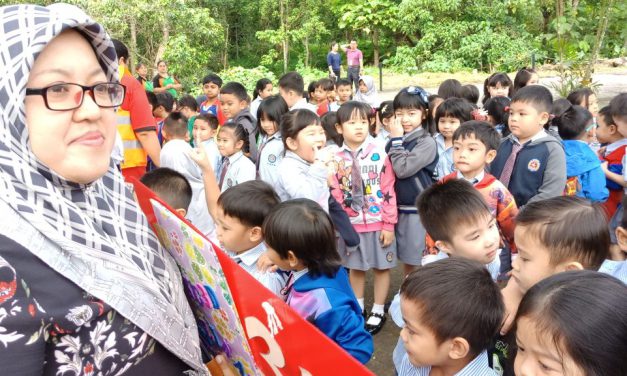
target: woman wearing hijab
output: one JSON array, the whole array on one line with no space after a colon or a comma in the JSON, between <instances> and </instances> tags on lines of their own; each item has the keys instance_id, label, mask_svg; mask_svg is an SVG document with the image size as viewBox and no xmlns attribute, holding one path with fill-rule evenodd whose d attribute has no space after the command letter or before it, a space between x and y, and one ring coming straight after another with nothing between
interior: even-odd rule
<instances>
[{"instance_id":1,"label":"woman wearing hijab","mask_svg":"<svg viewBox=\"0 0 627 376\"><path fill-rule=\"evenodd\" d=\"M359 84L357 92L354 96L353 100L365 103L374 109L376 109L381 105L381 100L378 94L373 77L369 76L361 76L359 79Z\"/></svg>"},{"instance_id":2,"label":"woman wearing hijab","mask_svg":"<svg viewBox=\"0 0 627 376\"><path fill-rule=\"evenodd\" d=\"M116 131L115 109L124 99L124 87L118 83L115 50L104 29L75 7L64 4L47 6L13 5L0 8L0 111L0 373L10 375L84 375L97 374L154 375L209 374L202 362L196 324L184 295L177 267L160 246L110 158Z\"/></svg>"}]
</instances>

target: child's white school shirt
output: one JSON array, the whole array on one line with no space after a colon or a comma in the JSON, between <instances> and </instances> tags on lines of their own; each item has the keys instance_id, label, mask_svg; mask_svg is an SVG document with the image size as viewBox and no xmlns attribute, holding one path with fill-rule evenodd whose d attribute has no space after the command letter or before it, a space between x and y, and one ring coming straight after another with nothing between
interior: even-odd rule
<instances>
[{"instance_id":1,"label":"child's white school shirt","mask_svg":"<svg viewBox=\"0 0 627 376\"><path fill-rule=\"evenodd\" d=\"M221 188L221 192L223 192L229 188L246 181L255 180L256 176L256 168L252 161L248 158L240 151L228 157L228 167L225 163L225 159L222 160L220 171L218 174L218 180L220 179L223 170L226 168L226 173L225 173Z\"/></svg>"},{"instance_id":2,"label":"child's white school shirt","mask_svg":"<svg viewBox=\"0 0 627 376\"><path fill-rule=\"evenodd\" d=\"M278 132L270 136L264 136L261 141L259 149L258 162L258 171L260 179L275 187L278 176L279 166L283 158L284 145L280 133Z\"/></svg>"}]
</instances>

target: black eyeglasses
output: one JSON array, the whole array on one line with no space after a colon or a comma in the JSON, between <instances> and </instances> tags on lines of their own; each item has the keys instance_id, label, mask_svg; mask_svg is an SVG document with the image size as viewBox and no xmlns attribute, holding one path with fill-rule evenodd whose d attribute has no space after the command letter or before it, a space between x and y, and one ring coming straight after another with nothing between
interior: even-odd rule
<instances>
[{"instance_id":1,"label":"black eyeglasses","mask_svg":"<svg viewBox=\"0 0 627 376\"><path fill-rule=\"evenodd\" d=\"M99 83L92 86L85 86L73 83L65 83L57 84L42 88L26 88L26 95L41 95L47 108L54 111L63 111L72 110L80 107L83 102L85 92L88 91L96 104L102 108L113 108L121 105L125 96L125 87L118 83L106 82L108 83Z\"/></svg>"}]
</instances>

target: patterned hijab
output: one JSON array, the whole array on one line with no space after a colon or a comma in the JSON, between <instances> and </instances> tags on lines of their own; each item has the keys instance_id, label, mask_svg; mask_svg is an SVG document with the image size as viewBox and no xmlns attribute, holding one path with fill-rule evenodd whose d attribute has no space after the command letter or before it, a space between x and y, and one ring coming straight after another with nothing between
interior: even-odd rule
<instances>
[{"instance_id":1,"label":"patterned hijab","mask_svg":"<svg viewBox=\"0 0 627 376\"><path fill-rule=\"evenodd\" d=\"M26 124L24 102L26 85L35 60L50 41L65 30L74 29L80 32L90 43L108 80L117 82L117 60L113 44L104 29L78 8L65 4L56 4L48 7L29 5L16 5L0 7L0 118L0 203L3 207L1 217L11 217L25 228L32 229L43 241L37 242L30 241L20 234L28 230L11 231L0 227L1 233L17 241L55 270L92 295L102 300L143 330L192 367L203 373L197 330L190 308L185 298L176 266L160 246L119 173L112 163L104 176L91 184L85 185L67 181L37 160L30 147Z\"/></svg>"},{"instance_id":2,"label":"patterned hijab","mask_svg":"<svg viewBox=\"0 0 627 376\"><path fill-rule=\"evenodd\" d=\"M373 77L369 76L360 76L359 81L363 81L367 88L368 89L366 93L363 93L358 89L354 97L354 100L365 103L369 105L374 109L378 108L381 104L381 100L377 91Z\"/></svg>"}]
</instances>

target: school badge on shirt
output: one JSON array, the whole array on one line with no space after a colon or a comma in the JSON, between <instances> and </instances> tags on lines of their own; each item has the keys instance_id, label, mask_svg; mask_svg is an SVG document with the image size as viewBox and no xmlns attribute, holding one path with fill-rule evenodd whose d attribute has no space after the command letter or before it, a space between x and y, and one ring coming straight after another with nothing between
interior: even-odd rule
<instances>
[{"instance_id":1,"label":"school badge on shirt","mask_svg":"<svg viewBox=\"0 0 627 376\"><path fill-rule=\"evenodd\" d=\"M537 159L533 159L531 160L530 160L527 167L529 171L534 172L538 171L541 165L540 161Z\"/></svg>"}]
</instances>

